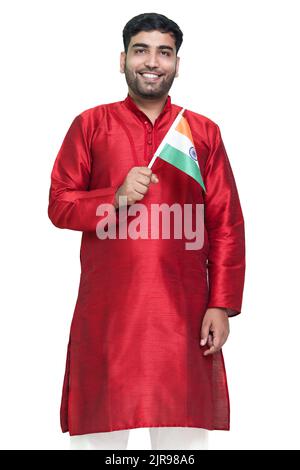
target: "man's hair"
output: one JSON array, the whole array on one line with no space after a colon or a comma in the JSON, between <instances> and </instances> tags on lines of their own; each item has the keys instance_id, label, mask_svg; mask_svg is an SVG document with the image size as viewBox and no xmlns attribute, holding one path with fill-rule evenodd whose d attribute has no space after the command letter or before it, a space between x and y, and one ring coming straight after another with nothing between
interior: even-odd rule
<instances>
[{"instance_id":1,"label":"man's hair","mask_svg":"<svg viewBox=\"0 0 300 470\"><path fill-rule=\"evenodd\" d=\"M176 23L165 16L161 14L155 13L143 13L134 17L128 21L123 30L123 37L124 49L127 54L129 44L132 36L137 34L142 31L149 31L158 30L163 33L168 33L172 34L175 40L176 50L176 56L183 40L183 34L179 27Z\"/></svg>"}]
</instances>

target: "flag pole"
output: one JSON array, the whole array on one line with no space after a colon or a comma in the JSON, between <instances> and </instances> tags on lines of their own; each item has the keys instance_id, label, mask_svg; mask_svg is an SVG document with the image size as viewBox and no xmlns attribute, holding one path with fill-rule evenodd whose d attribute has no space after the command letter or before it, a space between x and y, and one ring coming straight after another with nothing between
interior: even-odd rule
<instances>
[{"instance_id":1,"label":"flag pole","mask_svg":"<svg viewBox=\"0 0 300 470\"><path fill-rule=\"evenodd\" d=\"M148 166L150 168L152 167L156 159L159 155L159 154L162 149L163 148L165 139L168 134L178 123L182 116L184 111L186 110L183 107L176 117L172 124L167 133L163 139L161 143L154 154Z\"/></svg>"}]
</instances>

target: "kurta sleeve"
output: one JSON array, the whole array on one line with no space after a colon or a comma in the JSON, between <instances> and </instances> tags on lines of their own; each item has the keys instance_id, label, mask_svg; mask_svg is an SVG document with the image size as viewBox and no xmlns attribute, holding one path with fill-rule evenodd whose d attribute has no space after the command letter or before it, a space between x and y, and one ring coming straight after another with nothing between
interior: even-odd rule
<instances>
[{"instance_id":1,"label":"kurta sleeve","mask_svg":"<svg viewBox=\"0 0 300 470\"><path fill-rule=\"evenodd\" d=\"M237 188L232 170L223 142L219 127L215 124L215 129L210 152L205 166L204 179L206 190L204 206L205 222L209 243L209 252L207 262L207 268L209 288L209 295L208 308L213 307L225 308L229 317L237 315L241 312L245 272L245 244L244 221Z\"/></svg>"},{"instance_id":2,"label":"kurta sleeve","mask_svg":"<svg viewBox=\"0 0 300 470\"><path fill-rule=\"evenodd\" d=\"M55 161L51 174L51 182L49 194L48 216L54 225L60 228L82 231L96 231L97 224L103 220L107 220L107 213L100 215L96 215L97 207L101 204L107 203L113 204L117 187L110 186L97 189L89 189L92 163L91 154L85 129L82 116L78 114L71 124L64 139Z\"/></svg>"}]
</instances>

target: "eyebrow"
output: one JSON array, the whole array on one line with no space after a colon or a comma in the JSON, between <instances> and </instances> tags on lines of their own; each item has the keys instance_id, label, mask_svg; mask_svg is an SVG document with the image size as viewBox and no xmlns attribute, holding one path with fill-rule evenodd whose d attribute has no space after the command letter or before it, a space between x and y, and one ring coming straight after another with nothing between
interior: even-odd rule
<instances>
[{"instance_id":1,"label":"eyebrow","mask_svg":"<svg viewBox=\"0 0 300 470\"><path fill-rule=\"evenodd\" d=\"M142 47L147 48L149 48L149 45L144 43L136 43L132 45L132 48ZM167 49L173 51L175 50L171 47L167 45L161 45L156 47L158 48L156 49Z\"/></svg>"}]
</instances>

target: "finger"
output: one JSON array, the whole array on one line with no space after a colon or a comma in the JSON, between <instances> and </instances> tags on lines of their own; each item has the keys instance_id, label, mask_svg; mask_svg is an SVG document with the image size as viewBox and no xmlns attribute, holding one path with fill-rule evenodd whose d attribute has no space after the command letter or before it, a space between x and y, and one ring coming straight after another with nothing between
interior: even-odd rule
<instances>
[{"instance_id":1,"label":"finger","mask_svg":"<svg viewBox=\"0 0 300 470\"><path fill-rule=\"evenodd\" d=\"M147 176L139 174L136 181L147 186L149 186L151 179L150 181L150 176Z\"/></svg>"},{"instance_id":2,"label":"finger","mask_svg":"<svg viewBox=\"0 0 300 470\"><path fill-rule=\"evenodd\" d=\"M156 174L152 174L151 177L151 182L154 183L158 183L159 181L159 180Z\"/></svg>"},{"instance_id":3,"label":"finger","mask_svg":"<svg viewBox=\"0 0 300 470\"><path fill-rule=\"evenodd\" d=\"M220 350L222 346L222 344L220 338L221 337L214 337L211 344L211 341L210 344L210 348L204 352L204 355L206 355L214 353Z\"/></svg>"},{"instance_id":4,"label":"finger","mask_svg":"<svg viewBox=\"0 0 300 470\"><path fill-rule=\"evenodd\" d=\"M152 170L150 168L146 167L139 167L138 173L142 174L143 175L149 176L150 177L152 173Z\"/></svg>"},{"instance_id":5,"label":"finger","mask_svg":"<svg viewBox=\"0 0 300 470\"><path fill-rule=\"evenodd\" d=\"M142 194L133 190L132 194L131 192L131 197L128 198L128 205L132 205L136 203L137 201L141 201L144 197L144 194Z\"/></svg>"},{"instance_id":6,"label":"finger","mask_svg":"<svg viewBox=\"0 0 300 470\"><path fill-rule=\"evenodd\" d=\"M216 349L220 349L222 345L221 336L220 334L215 334L213 338L213 344Z\"/></svg>"},{"instance_id":7,"label":"finger","mask_svg":"<svg viewBox=\"0 0 300 470\"><path fill-rule=\"evenodd\" d=\"M206 344L208 338L210 325L208 322L202 324L201 333L201 338L200 345L203 346Z\"/></svg>"},{"instance_id":8,"label":"finger","mask_svg":"<svg viewBox=\"0 0 300 470\"><path fill-rule=\"evenodd\" d=\"M213 344L213 335L211 334L210 335L209 333L208 338L207 344L210 348Z\"/></svg>"},{"instance_id":9,"label":"finger","mask_svg":"<svg viewBox=\"0 0 300 470\"><path fill-rule=\"evenodd\" d=\"M215 346L212 345L210 348L205 351L204 351L203 355L206 356L210 354L212 354L216 352L216 350Z\"/></svg>"},{"instance_id":10,"label":"finger","mask_svg":"<svg viewBox=\"0 0 300 470\"><path fill-rule=\"evenodd\" d=\"M135 182L134 187L134 191L135 191L140 194L145 195L148 189L148 186L140 183L139 182Z\"/></svg>"}]
</instances>

